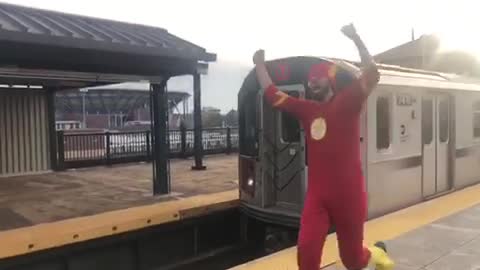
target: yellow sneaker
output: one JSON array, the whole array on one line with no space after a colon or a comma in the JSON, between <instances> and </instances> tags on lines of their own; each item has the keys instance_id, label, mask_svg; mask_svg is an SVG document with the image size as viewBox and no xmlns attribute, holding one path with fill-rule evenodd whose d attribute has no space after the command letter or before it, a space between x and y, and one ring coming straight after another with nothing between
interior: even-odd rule
<instances>
[{"instance_id":1,"label":"yellow sneaker","mask_svg":"<svg viewBox=\"0 0 480 270\"><path fill-rule=\"evenodd\" d=\"M385 244L382 242L378 242L373 246L368 248L371 253L371 256L369 264L370 265L375 267L375 270L392 270L394 266L394 263L390 258L387 253Z\"/></svg>"}]
</instances>

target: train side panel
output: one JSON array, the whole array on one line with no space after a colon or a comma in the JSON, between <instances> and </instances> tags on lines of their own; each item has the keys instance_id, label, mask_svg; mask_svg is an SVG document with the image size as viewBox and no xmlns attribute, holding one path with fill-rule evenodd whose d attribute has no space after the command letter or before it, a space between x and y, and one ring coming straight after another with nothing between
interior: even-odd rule
<instances>
[{"instance_id":1,"label":"train side panel","mask_svg":"<svg viewBox=\"0 0 480 270\"><path fill-rule=\"evenodd\" d=\"M455 180L454 184L455 188L460 188L478 183L480 179L480 105L480 93L463 91L455 93L456 107L456 135L455 164Z\"/></svg>"},{"instance_id":2,"label":"train side panel","mask_svg":"<svg viewBox=\"0 0 480 270\"><path fill-rule=\"evenodd\" d=\"M421 183L422 171L421 132L421 96L417 88L379 85L368 99L367 125L368 139L368 153L367 178L369 214L370 218L413 204L422 200L422 187Z\"/></svg>"}]
</instances>

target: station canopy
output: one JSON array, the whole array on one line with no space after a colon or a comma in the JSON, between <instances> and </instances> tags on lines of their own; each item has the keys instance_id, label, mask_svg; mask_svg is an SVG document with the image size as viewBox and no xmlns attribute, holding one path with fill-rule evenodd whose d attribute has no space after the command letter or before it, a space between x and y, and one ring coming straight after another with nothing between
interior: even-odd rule
<instances>
[{"instance_id":1,"label":"station canopy","mask_svg":"<svg viewBox=\"0 0 480 270\"><path fill-rule=\"evenodd\" d=\"M24 84L35 85L33 84L56 86L63 89L141 80L157 83L167 76L193 74L200 68L205 68L207 62L216 61L216 55L208 52L203 48L182 39L161 28L68 14L1 3L0 5L0 83L6 85Z\"/></svg>"}]
</instances>

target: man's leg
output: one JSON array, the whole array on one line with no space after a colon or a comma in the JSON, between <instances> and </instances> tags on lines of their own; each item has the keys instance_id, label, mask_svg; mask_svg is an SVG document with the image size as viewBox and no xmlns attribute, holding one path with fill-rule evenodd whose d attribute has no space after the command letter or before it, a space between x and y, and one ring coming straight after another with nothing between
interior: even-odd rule
<instances>
[{"instance_id":1,"label":"man's leg","mask_svg":"<svg viewBox=\"0 0 480 270\"><path fill-rule=\"evenodd\" d=\"M319 270L321 261L322 251L324 244L330 225L329 217L326 209L320 206L312 205L312 203L306 203L302 215L299 236L297 250L297 259L299 270Z\"/></svg>"},{"instance_id":2,"label":"man's leg","mask_svg":"<svg viewBox=\"0 0 480 270\"><path fill-rule=\"evenodd\" d=\"M333 221L336 227L336 232L338 241L339 251L342 262L347 269L352 270L360 270L370 265L374 266L376 270L389 270L393 268L393 263L386 253L386 249L383 243L379 243L372 247L365 247L363 243L364 223L366 219L367 209L366 194L362 194L362 197L354 198L354 196L350 197L351 201L338 202L333 213Z\"/></svg>"},{"instance_id":3,"label":"man's leg","mask_svg":"<svg viewBox=\"0 0 480 270\"><path fill-rule=\"evenodd\" d=\"M336 231L338 242L340 257L345 267L350 270L359 270L364 268L368 265L370 258L370 251L363 246L363 223L357 223L343 224L336 224Z\"/></svg>"}]
</instances>

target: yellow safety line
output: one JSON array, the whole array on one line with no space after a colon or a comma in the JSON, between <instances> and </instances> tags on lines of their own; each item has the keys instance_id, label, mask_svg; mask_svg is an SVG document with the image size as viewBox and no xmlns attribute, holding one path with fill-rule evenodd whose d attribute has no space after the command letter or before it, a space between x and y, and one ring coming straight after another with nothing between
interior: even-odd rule
<instances>
[{"instance_id":1,"label":"yellow safety line","mask_svg":"<svg viewBox=\"0 0 480 270\"><path fill-rule=\"evenodd\" d=\"M475 185L423 203L384 216L367 222L365 228L365 239L366 243L373 243L379 240L390 240L410 231L433 222L437 220L473 206L480 203L480 185ZM263 270L267 269L278 270L294 270L298 269L296 259L296 246L265 257L231 268L233 270L247 269L252 270L256 269ZM322 258L322 268L332 264L339 260L338 250L336 240L336 236L333 234L327 237Z\"/></svg>"},{"instance_id":2,"label":"yellow safety line","mask_svg":"<svg viewBox=\"0 0 480 270\"><path fill-rule=\"evenodd\" d=\"M202 215L216 210L232 208L236 206L238 202L238 190L234 190L223 192L196 196L174 201L161 202L150 205L142 206L107 212L90 216L69 219L61 221L43 224L0 232L0 259L65 245L140 229L151 226L174 221L189 217Z\"/></svg>"}]
</instances>

